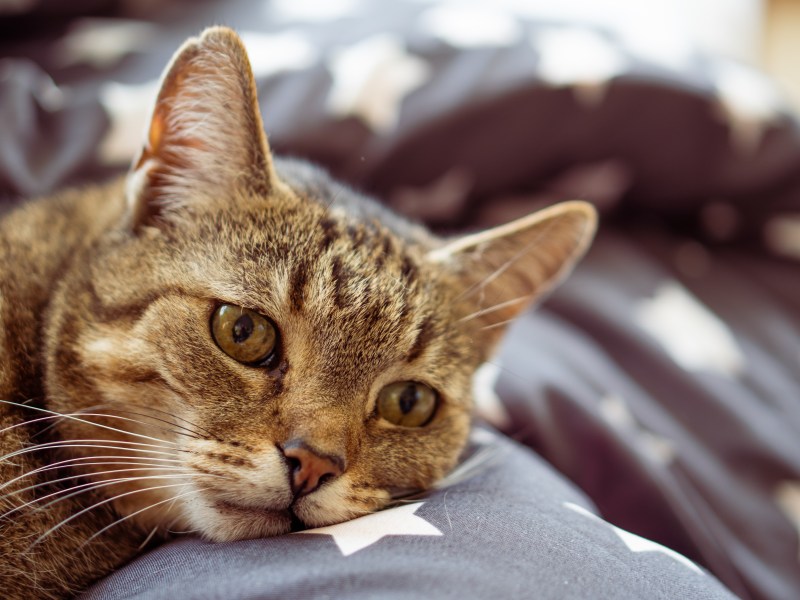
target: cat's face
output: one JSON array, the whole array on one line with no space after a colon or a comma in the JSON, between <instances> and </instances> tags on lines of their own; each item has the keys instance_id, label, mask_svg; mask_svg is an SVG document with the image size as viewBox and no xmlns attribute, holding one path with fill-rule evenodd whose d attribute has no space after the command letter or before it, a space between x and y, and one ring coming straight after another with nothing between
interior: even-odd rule
<instances>
[{"instance_id":1,"label":"cat's face","mask_svg":"<svg viewBox=\"0 0 800 600\"><path fill-rule=\"evenodd\" d=\"M576 203L490 232L445 243L408 224L384 225L375 218L381 211L367 204L360 216L346 209L353 194L321 175L272 160L260 127L251 74L238 38L229 30L215 29L184 46L164 79L145 148L128 180L126 206L89 250L77 259L54 301L47 339L47 388L56 410L111 415L85 418L130 434L67 418L58 429L66 440L108 439L107 449L74 449L97 480L123 479L101 489L121 514L144 526L196 531L216 541L287 533L295 522L320 527L382 508L397 495L425 489L451 469L466 441L470 419L470 381L475 368L488 356L502 326L567 270L585 248L595 223L591 209ZM517 267L521 255L538 255Z\"/></svg>"}]
</instances>

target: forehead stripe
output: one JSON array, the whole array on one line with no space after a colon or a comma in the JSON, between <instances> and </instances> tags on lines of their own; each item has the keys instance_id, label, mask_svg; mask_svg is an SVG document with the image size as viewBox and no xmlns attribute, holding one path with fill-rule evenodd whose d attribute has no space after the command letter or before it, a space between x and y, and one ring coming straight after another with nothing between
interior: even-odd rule
<instances>
[{"instance_id":1,"label":"forehead stripe","mask_svg":"<svg viewBox=\"0 0 800 600\"><path fill-rule=\"evenodd\" d=\"M406 357L406 361L410 363L417 359L425 350L427 346L434 336L433 325L430 317L427 317L419 327L416 338Z\"/></svg>"}]
</instances>

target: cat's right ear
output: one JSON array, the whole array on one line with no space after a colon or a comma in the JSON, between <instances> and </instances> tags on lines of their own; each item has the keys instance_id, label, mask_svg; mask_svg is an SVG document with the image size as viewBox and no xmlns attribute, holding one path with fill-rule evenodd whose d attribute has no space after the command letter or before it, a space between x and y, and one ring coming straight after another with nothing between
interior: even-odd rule
<instances>
[{"instance_id":1,"label":"cat's right ear","mask_svg":"<svg viewBox=\"0 0 800 600\"><path fill-rule=\"evenodd\" d=\"M496 344L505 326L525 309L545 296L568 274L587 249L596 230L597 213L591 204L580 201L570 201L555 205L498 227L474 234L456 238L429 253L428 260L450 269L457 274L463 285L463 290L459 297L469 302L472 313L462 319L476 322L488 346Z\"/></svg>"},{"instance_id":2,"label":"cat's right ear","mask_svg":"<svg viewBox=\"0 0 800 600\"><path fill-rule=\"evenodd\" d=\"M270 154L256 98L256 86L244 46L236 33L225 27L214 27L205 30L200 37L188 40L176 53L165 72L142 150L134 163L127 182L128 223L131 228L180 220L186 211L196 210L202 203L219 202L231 197L233 191L244 187L265 196L278 182L272 168Z\"/></svg>"}]
</instances>

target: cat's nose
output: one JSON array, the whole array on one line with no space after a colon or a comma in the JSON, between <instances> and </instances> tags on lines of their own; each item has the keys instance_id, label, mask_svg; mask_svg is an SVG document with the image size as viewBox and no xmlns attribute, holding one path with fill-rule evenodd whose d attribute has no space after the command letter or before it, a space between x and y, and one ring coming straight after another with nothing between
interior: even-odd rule
<instances>
[{"instance_id":1,"label":"cat's nose","mask_svg":"<svg viewBox=\"0 0 800 600\"><path fill-rule=\"evenodd\" d=\"M289 468L289 478L292 491L296 498L302 497L316 490L323 484L341 475L344 470L344 460L339 456L324 454L314 449L302 440L297 439L287 442L281 449Z\"/></svg>"}]
</instances>

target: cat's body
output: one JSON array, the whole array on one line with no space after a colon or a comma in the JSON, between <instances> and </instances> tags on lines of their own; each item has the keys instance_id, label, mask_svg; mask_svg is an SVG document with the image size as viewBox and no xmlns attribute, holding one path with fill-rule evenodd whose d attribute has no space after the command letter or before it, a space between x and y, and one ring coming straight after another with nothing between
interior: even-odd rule
<instances>
[{"instance_id":1,"label":"cat's body","mask_svg":"<svg viewBox=\"0 0 800 600\"><path fill-rule=\"evenodd\" d=\"M158 539L170 529L194 531L214 541L286 533L294 526L322 526L380 509L400 495L426 489L452 468L468 436L471 373L487 358L504 324L563 276L586 248L594 227L594 212L584 203L568 203L489 232L445 242L398 218L302 163L272 160L262 132L249 65L238 38L228 30L214 28L180 50L165 78L144 149L127 181L66 193L11 212L0 221L0 399L31 405L0 404L0 512L0 584L10 598L59 597L82 587L129 558L152 531Z\"/></svg>"},{"instance_id":2,"label":"cat's body","mask_svg":"<svg viewBox=\"0 0 800 600\"><path fill-rule=\"evenodd\" d=\"M44 336L44 320L53 288L63 274L72 256L97 235L96 227L103 221L95 216L98 207L110 207L114 203L102 202L109 196L101 188L90 191L73 192L28 205L5 216L0 224L0 399L43 406ZM82 546L97 530L116 519L110 510L92 511L34 547L29 548L38 536L79 510L91 497L80 501L59 503L44 511L35 510L35 505L0 519L0 579L5 598L60 597L109 571L135 553L142 536L128 531ZM38 496L33 490L19 494L20 490L57 477L50 471L37 476L17 478L58 460L57 455L34 452L0 461L0 484L6 484L0 494L0 513L5 514ZM53 421L44 421L23 427L14 426L45 415L11 404L0 404L0 452L4 455L52 438L31 438ZM82 554L86 560L75 561ZM40 496L54 491L50 488Z\"/></svg>"}]
</instances>

